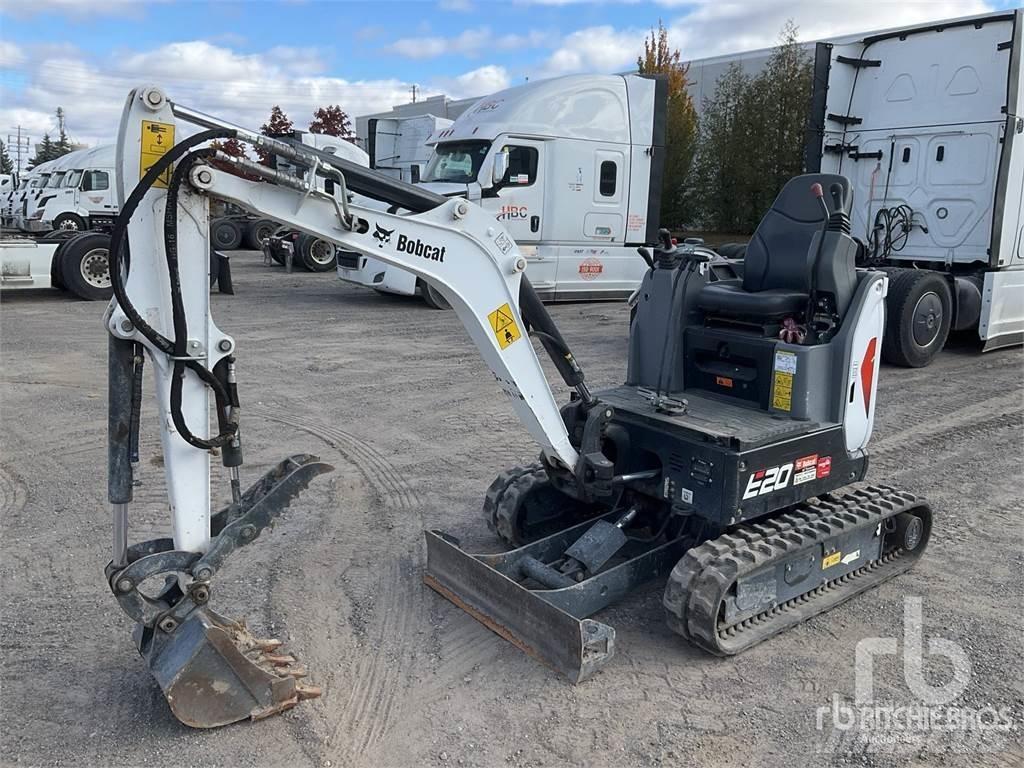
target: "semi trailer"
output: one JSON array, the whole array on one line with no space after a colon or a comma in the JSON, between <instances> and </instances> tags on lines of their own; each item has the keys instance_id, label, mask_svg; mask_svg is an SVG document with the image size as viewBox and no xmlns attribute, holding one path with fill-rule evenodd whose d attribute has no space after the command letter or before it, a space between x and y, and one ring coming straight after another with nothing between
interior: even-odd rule
<instances>
[{"instance_id":1,"label":"semi trailer","mask_svg":"<svg viewBox=\"0 0 1024 768\"><path fill-rule=\"evenodd\" d=\"M367 151L370 159L370 168L410 183L419 183L430 159L432 137L450 127L455 121L429 114L400 118L373 118L368 121Z\"/></svg>"},{"instance_id":2,"label":"semi trailer","mask_svg":"<svg viewBox=\"0 0 1024 768\"><path fill-rule=\"evenodd\" d=\"M433 149L419 186L445 196L463 196L479 205L510 231L527 261L531 282L544 300L626 298L638 287L648 266L636 253L637 247L654 241L658 226L664 157L667 84L657 78L615 75L576 75L523 85L482 98L450 126L434 133L427 142ZM436 290L407 271L385 265L370 256L351 254L338 259L338 275L343 281L401 295L419 293L431 307L444 308L448 305Z\"/></svg>"},{"instance_id":3,"label":"semi trailer","mask_svg":"<svg viewBox=\"0 0 1024 768\"><path fill-rule=\"evenodd\" d=\"M846 175L852 184L851 232L865 244L860 266L884 269L891 281L886 302L888 318L882 352L888 362L916 367L928 364L954 330L976 333L987 350L1021 343L1024 338L1024 83L1021 73L1022 13L1020 9L876 33L846 44L818 43L815 57L811 123L805 164L808 170Z\"/></svg>"}]
</instances>

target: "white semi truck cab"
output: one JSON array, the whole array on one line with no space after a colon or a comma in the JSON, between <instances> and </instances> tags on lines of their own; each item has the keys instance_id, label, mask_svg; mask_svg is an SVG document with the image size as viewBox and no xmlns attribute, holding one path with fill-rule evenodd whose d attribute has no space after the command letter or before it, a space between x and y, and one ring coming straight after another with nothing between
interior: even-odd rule
<instances>
[{"instance_id":1,"label":"white semi truck cab","mask_svg":"<svg viewBox=\"0 0 1024 768\"><path fill-rule=\"evenodd\" d=\"M110 229L119 211L114 195L115 149L111 144L68 154L54 162L63 161L59 173L61 177L59 183L54 183L55 173L27 217L24 228L31 232L47 232L53 230L83 231L89 229Z\"/></svg>"},{"instance_id":2,"label":"white semi truck cab","mask_svg":"<svg viewBox=\"0 0 1024 768\"><path fill-rule=\"evenodd\" d=\"M630 75L576 75L527 84L482 98L448 127L432 134L426 143L434 149L420 180L424 186L443 195L467 197L491 212L512 234L528 262L528 277L545 300L626 298L639 284L648 267L635 248L656 241L663 174L667 83L661 79ZM362 256L339 257L338 272L342 280L388 292L411 294L421 290L428 304L444 306L439 297L409 273Z\"/></svg>"},{"instance_id":3,"label":"white semi truck cab","mask_svg":"<svg viewBox=\"0 0 1024 768\"><path fill-rule=\"evenodd\" d=\"M950 330L976 330L987 349L1022 343L1024 332L1024 83L1021 72L1024 15L1020 9L877 33L846 45L819 44L816 53L812 121L806 155L807 170L843 174L849 178L853 189L852 234L865 242L864 266L884 267L890 274L884 356L892 363L915 366L926 365L944 344Z\"/></svg>"}]
</instances>

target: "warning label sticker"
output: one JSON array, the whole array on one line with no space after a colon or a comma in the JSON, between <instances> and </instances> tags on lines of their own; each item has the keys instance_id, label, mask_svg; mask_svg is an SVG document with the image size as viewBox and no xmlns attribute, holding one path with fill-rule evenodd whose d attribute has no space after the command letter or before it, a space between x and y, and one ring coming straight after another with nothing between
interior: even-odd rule
<instances>
[{"instance_id":1,"label":"warning label sticker","mask_svg":"<svg viewBox=\"0 0 1024 768\"><path fill-rule=\"evenodd\" d=\"M826 569L836 565L836 564L840 563L842 556L842 552L836 552L823 558L821 569Z\"/></svg>"},{"instance_id":2,"label":"warning label sticker","mask_svg":"<svg viewBox=\"0 0 1024 768\"><path fill-rule=\"evenodd\" d=\"M145 175L154 164L167 152L174 146L174 125L152 121L142 120L142 127L140 158L140 178ZM153 187L167 188L171 175L172 168L167 168L154 183Z\"/></svg>"},{"instance_id":3,"label":"warning label sticker","mask_svg":"<svg viewBox=\"0 0 1024 768\"><path fill-rule=\"evenodd\" d=\"M794 353L781 351L775 353L772 398L772 407L779 410L792 411L792 400L793 380L797 370L797 357Z\"/></svg>"},{"instance_id":4,"label":"warning label sticker","mask_svg":"<svg viewBox=\"0 0 1024 768\"><path fill-rule=\"evenodd\" d=\"M794 463L794 469L793 484L796 485L806 483L816 479L817 471L817 454L797 459Z\"/></svg>"},{"instance_id":5,"label":"warning label sticker","mask_svg":"<svg viewBox=\"0 0 1024 768\"><path fill-rule=\"evenodd\" d=\"M489 322L501 349L505 349L520 338L521 334L509 304L506 303L488 315Z\"/></svg>"}]
</instances>

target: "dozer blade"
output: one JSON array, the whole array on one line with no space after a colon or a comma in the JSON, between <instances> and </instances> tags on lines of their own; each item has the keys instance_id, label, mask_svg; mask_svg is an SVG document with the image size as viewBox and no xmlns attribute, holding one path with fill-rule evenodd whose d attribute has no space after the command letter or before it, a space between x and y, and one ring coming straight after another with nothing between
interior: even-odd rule
<instances>
[{"instance_id":1,"label":"dozer blade","mask_svg":"<svg viewBox=\"0 0 1024 768\"><path fill-rule=\"evenodd\" d=\"M557 559L598 521L615 517L614 512L569 528L509 552L475 555L462 550L455 539L438 531L426 531L427 563L424 578L426 584L507 640L576 683L587 679L611 660L615 649L615 630L611 626L586 618L659 574L667 574L686 548L686 542L679 539L649 546L629 553L629 558L578 583L559 588L533 588L523 569L527 562L546 563Z\"/></svg>"},{"instance_id":2,"label":"dozer blade","mask_svg":"<svg viewBox=\"0 0 1024 768\"><path fill-rule=\"evenodd\" d=\"M230 621L206 608L198 608L171 634L137 625L135 639L140 652L163 691L174 715L184 724L198 728L211 728L247 719L260 719L289 709L302 700L321 695L318 688L301 684L297 678L304 676L304 670L292 665L294 658L280 652L280 641L255 639L241 623Z\"/></svg>"}]
</instances>

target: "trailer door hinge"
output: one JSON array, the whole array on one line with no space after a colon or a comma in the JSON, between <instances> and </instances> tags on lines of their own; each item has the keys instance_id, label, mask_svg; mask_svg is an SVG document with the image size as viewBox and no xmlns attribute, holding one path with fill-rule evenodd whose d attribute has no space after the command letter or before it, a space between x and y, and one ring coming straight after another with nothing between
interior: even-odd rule
<instances>
[{"instance_id":1,"label":"trailer door hinge","mask_svg":"<svg viewBox=\"0 0 1024 768\"><path fill-rule=\"evenodd\" d=\"M881 60L875 60L849 57L841 55L836 56L837 63L847 64L856 68L875 67L881 67Z\"/></svg>"},{"instance_id":2,"label":"trailer door hinge","mask_svg":"<svg viewBox=\"0 0 1024 768\"><path fill-rule=\"evenodd\" d=\"M829 144L823 145L823 151L830 153L841 153L849 151L856 151L858 147L857 145L845 144L841 143Z\"/></svg>"},{"instance_id":3,"label":"trailer door hinge","mask_svg":"<svg viewBox=\"0 0 1024 768\"><path fill-rule=\"evenodd\" d=\"M839 115L832 113L827 113L827 119L846 125L856 125L862 123L864 119L849 115Z\"/></svg>"}]
</instances>

